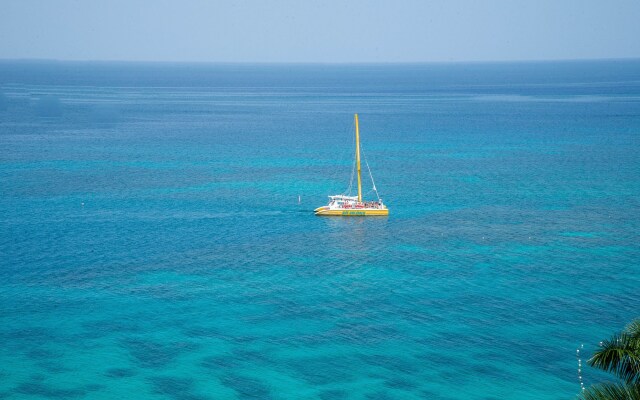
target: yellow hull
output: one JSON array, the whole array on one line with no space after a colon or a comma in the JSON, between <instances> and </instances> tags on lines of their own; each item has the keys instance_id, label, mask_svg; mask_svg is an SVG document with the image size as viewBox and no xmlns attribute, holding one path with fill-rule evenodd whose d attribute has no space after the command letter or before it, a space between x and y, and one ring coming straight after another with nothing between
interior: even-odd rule
<instances>
[{"instance_id":1,"label":"yellow hull","mask_svg":"<svg viewBox=\"0 0 640 400\"><path fill-rule=\"evenodd\" d=\"M390 210L386 209L332 209L321 207L314 211L315 215L320 216L388 216Z\"/></svg>"}]
</instances>

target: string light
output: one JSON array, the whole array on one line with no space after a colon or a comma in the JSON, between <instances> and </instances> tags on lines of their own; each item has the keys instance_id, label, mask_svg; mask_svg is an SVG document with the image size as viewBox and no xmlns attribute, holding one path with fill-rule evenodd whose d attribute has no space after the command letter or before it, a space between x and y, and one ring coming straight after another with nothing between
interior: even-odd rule
<instances>
[{"instance_id":1,"label":"string light","mask_svg":"<svg viewBox=\"0 0 640 400\"><path fill-rule=\"evenodd\" d=\"M582 376L582 365L580 355L580 350L584 348L584 344L581 344L580 348L576 349L576 355L578 366L577 372L578 374L578 380L580 384L582 392L586 390L584 384Z\"/></svg>"}]
</instances>

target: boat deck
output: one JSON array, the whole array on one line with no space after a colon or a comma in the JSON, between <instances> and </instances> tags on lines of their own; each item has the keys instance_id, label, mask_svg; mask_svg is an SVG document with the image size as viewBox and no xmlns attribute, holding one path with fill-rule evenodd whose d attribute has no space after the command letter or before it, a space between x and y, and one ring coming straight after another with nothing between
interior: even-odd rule
<instances>
[{"instance_id":1,"label":"boat deck","mask_svg":"<svg viewBox=\"0 0 640 400\"><path fill-rule=\"evenodd\" d=\"M389 212L388 208L338 208L320 207L314 211L315 215L322 216L388 216Z\"/></svg>"}]
</instances>

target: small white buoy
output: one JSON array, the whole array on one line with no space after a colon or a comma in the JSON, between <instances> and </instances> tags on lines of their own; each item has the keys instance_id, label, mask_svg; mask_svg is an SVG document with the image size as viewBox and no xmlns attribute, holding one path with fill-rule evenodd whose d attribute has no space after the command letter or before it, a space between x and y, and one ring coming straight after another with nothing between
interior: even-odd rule
<instances>
[{"instance_id":1,"label":"small white buoy","mask_svg":"<svg viewBox=\"0 0 640 400\"><path fill-rule=\"evenodd\" d=\"M82 201L81 206L84 207L85 203L83 202Z\"/></svg>"},{"instance_id":2,"label":"small white buoy","mask_svg":"<svg viewBox=\"0 0 640 400\"><path fill-rule=\"evenodd\" d=\"M298 204L301 204L301 197L299 194L298 199Z\"/></svg>"}]
</instances>

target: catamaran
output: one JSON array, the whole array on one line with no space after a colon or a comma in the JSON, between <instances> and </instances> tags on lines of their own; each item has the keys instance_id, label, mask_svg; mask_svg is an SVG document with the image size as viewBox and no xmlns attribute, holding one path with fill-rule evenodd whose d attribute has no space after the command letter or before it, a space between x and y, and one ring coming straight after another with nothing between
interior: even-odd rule
<instances>
[{"instance_id":1,"label":"catamaran","mask_svg":"<svg viewBox=\"0 0 640 400\"><path fill-rule=\"evenodd\" d=\"M386 216L390 213L388 209L379 197L372 175L367 162L367 167L372 182L373 190L376 194L377 200L371 201L363 201L361 177L361 155L359 133L358 115L355 114L355 138L356 144L355 149L355 168L357 172L357 187L358 191L357 196L351 196L346 194L334 195L329 195L329 204L315 209L314 214L320 216ZM348 190L350 193L351 183Z\"/></svg>"}]
</instances>

